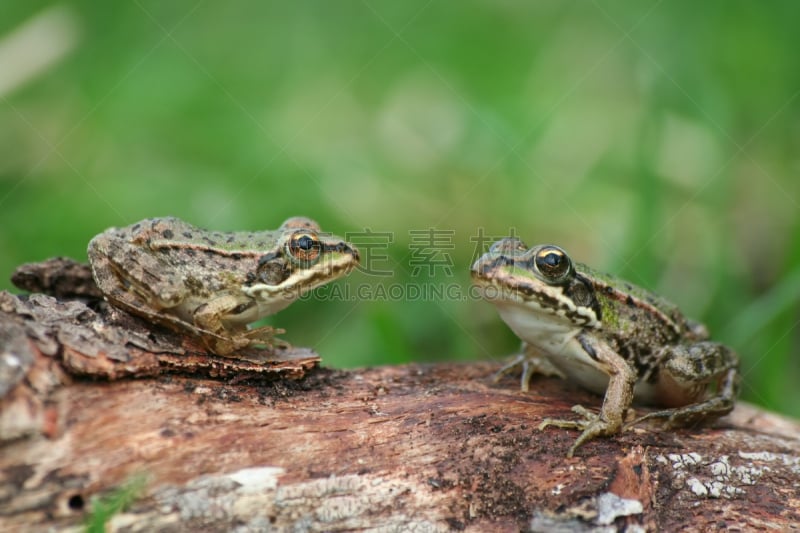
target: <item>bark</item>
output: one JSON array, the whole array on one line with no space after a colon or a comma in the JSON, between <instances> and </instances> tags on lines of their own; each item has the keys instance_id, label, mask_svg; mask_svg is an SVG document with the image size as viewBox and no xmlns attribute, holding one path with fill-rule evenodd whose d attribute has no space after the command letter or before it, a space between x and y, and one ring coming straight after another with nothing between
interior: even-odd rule
<instances>
[{"instance_id":1,"label":"bark","mask_svg":"<svg viewBox=\"0 0 800 533\"><path fill-rule=\"evenodd\" d=\"M411 365L342 371L317 368L318 357L308 350L248 351L243 361L207 355L197 343L110 308L90 293L61 291L58 299L40 294L22 297L0 292L0 531L77 529L125 486L131 504L111 516L108 526L118 531L238 531L363 529L389 531L643 530L789 529L800 525L800 424L740 403L732 414L711 426L665 431L656 424L637 427L618 436L589 442L571 460L564 457L578 432L556 428L536 429L544 417L569 417L573 403L599 408L600 398L555 378L535 378L532 392L522 393L512 376L493 384L497 363ZM52 293L53 281L31 286ZM34 267L28 281L43 279Z\"/></svg>"}]
</instances>

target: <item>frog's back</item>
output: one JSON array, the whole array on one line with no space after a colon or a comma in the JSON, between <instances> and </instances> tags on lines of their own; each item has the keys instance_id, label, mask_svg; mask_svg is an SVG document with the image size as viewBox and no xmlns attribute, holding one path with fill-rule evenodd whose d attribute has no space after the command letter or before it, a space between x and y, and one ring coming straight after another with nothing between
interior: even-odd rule
<instances>
[{"instance_id":1,"label":"frog's back","mask_svg":"<svg viewBox=\"0 0 800 533\"><path fill-rule=\"evenodd\" d=\"M136 243L144 243L165 240L177 242L192 242L203 230L176 217L159 217L153 218L145 219L124 228L117 229L117 231L128 236L130 241Z\"/></svg>"},{"instance_id":2,"label":"frog's back","mask_svg":"<svg viewBox=\"0 0 800 533\"><path fill-rule=\"evenodd\" d=\"M163 217L144 220L125 229L129 229L128 235L131 241L140 244L147 244L153 249L179 248L192 249L211 249L221 252L242 252L264 252L274 248L277 238L276 232L272 231L246 232L234 232L212 231L200 228L175 217Z\"/></svg>"},{"instance_id":3,"label":"frog's back","mask_svg":"<svg viewBox=\"0 0 800 533\"><path fill-rule=\"evenodd\" d=\"M200 230L194 226L175 217L160 217L144 219L131 225L121 227L111 227L95 237L95 239L101 238L108 239L121 239L131 243L139 244L151 241L155 239L170 239L180 236L192 235L196 232Z\"/></svg>"},{"instance_id":4,"label":"frog's back","mask_svg":"<svg viewBox=\"0 0 800 533\"><path fill-rule=\"evenodd\" d=\"M644 351L650 345L679 342L684 339L699 339L705 336L697 326L686 318L675 304L645 289L625 280L592 269L579 263L575 268L580 272L586 272L592 280L602 314L601 320L607 331L613 332L626 339L635 346L640 346Z\"/></svg>"}]
</instances>

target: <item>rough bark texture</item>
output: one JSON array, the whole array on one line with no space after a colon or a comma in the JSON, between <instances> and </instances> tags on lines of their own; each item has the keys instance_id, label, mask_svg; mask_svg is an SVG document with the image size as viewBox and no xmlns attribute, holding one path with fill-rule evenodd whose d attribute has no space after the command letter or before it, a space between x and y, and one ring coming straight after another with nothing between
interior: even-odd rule
<instances>
[{"instance_id":1,"label":"rough bark texture","mask_svg":"<svg viewBox=\"0 0 800 533\"><path fill-rule=\"evenodd\" d=\"M382 531L652 530L789 529L800 525L800 424L740 403L732 414L710 427L665 432L654 426L637 427L617 437L589 442L571 460L564 457L578 432L535 428L543 417L568 416L571 405L599 406L600 399L557 379L535 378L532 392L522 394L511 376L496 384L489 379L498 366L488 363L412 365L340 372L316 368L317 358L312 352L248 353L244 362L206 355L196 343L108 308L88 294L65 291L57 299L42 295L19 297L0 292L0 531L79 528L99 507L97 502L134 481L132 504L112 517L108 525L119 531L239 531L372 529Z\"/></svg>"}]
</instances>

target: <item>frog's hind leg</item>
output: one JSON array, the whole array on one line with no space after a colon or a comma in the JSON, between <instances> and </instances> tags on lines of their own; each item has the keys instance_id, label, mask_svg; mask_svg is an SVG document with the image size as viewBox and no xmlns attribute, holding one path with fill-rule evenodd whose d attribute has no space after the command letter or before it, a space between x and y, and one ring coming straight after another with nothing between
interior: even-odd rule
<instances>
[{"instance_id":1,"label":"frog's hind leg","mask_svg":"<svg viewBox=\"0 0 800 533\"><path fill-rule=\"evenodd\" d=\"M527 343L523 342L519 353L513 356L511 360L498 370L493 376L493 382L496 383L505 375L515 371L519 367L521 368L520 389L523 393L529 391L530 380L534 374L541 374L547 376L554 376L565 378L564 374L558 369L545 357L539 355L535 348Z\"/></svg>"},{"instance_id":2,"label":"frog's hind leg","mask_svg":"<svg viewBox=\"0 0 800 533\"><path fill-rule=\"evenodd\" d=\"M707 420L716 419L729 413L733 408L739 389L738 358L735 353L725 346L714 342L701 342L693 345L670 347L659 374L659 385L665 397L673 399L682 395L689 401L679 406L649 413L631 422L629 427L646 420L658 418L664 419L664 425L668 428L689 426ZM705 399L701 399L711 384L716 384L716 389L713 395Z\"/></svg>"},{"instance_id":3,"label":"frog's hind leg","mask_svg":"<svg viewBox=\"0 0 800 533\"><path fill-rule=\"evenodd\" d=\"M95 281L107 300L124 311L178 331L187 330L194 331L193 325L163 310L171 308L180 303L186 296L186 289L181 279L168 269L153 255L140 247L126 245L118 239L110 238L102 234L91 240L87 251Z\"/></svg>"},{"instance_id":4,"label":"frog's hind leg","mask_svg":"<svg viewBox=\"0 0 800 533\"><path fill-rule=\"evenodd\" d=\"M94 278L101 291L117 305L136 314L148 316L162 309L170 308L182 301L187 292L181 278L173 273L153 255L142 248L123 244L117 239L106 239L101 235L91 240L87 252L89 256Z\"/></svg>"}]
</instances>

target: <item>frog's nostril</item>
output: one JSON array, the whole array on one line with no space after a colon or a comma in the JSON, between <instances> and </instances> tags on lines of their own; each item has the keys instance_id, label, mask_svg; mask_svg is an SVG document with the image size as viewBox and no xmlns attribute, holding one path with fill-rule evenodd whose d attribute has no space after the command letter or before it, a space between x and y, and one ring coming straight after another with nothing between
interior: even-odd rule
<instances>
[{"instance_id":1,"label":"frog's nostril","mask_svg":"<svg viewBox=\"0 0 800 533\"><path fill-rule=\"evenodd\" d=\"M67 504L70 510L77 511L83 511L85 503L84 499L82 495L78 493L78 494L71 495L67 501Z\"/></svg>"},{"instance_id":2,"label":"frog's nostril","mask_svg":"<svg viewBox=\"0 0 800 533\"><path fill-rule=\"evenodd\" d=\"M336 244L333 248L335 252L352 256L356 261L360 261L360 254L357 248L346 243L341 242Z\"/></svg>"}]
</instances>

